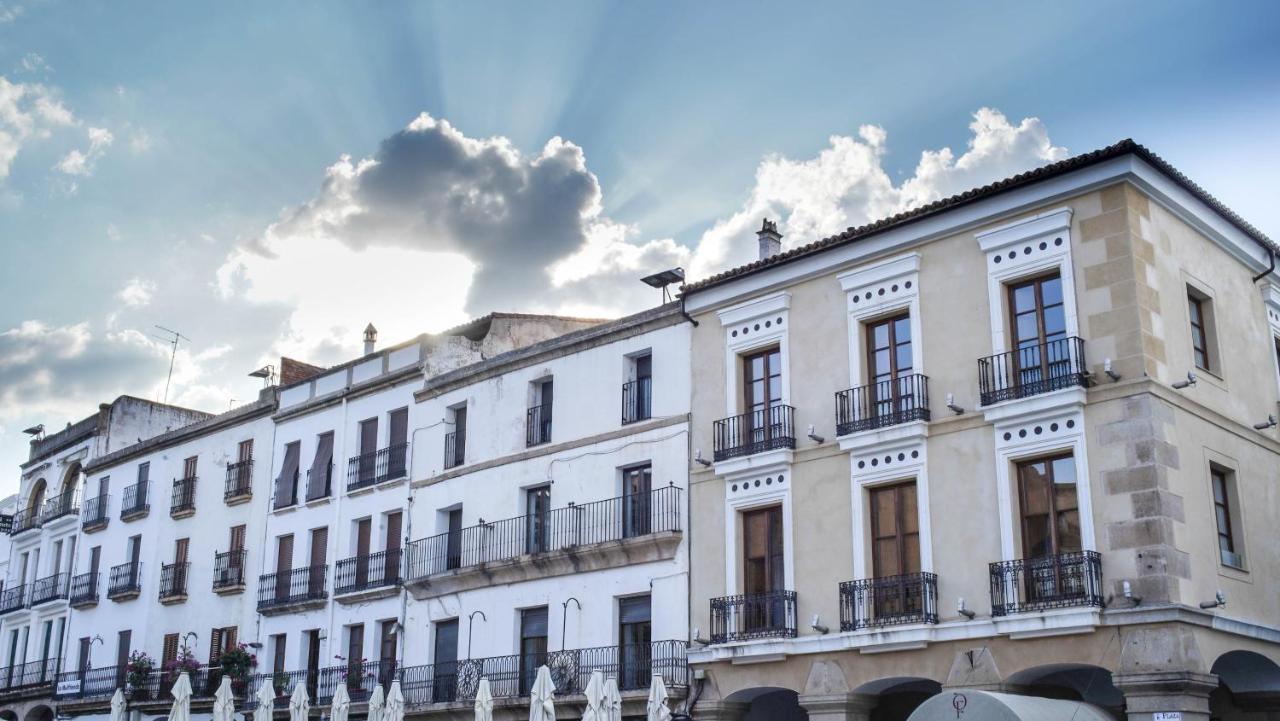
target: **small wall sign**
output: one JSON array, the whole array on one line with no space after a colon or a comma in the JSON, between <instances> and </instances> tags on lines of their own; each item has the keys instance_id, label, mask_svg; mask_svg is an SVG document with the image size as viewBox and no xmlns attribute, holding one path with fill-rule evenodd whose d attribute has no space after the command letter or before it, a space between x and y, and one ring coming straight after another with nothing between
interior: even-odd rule
<instances>
[{"instance_id":1,"label":"small wall sign","mask_svg":"<svg viewBox=\"0 0 1280 721\"><path fill-rule=\"evenodd\" d=\"M1183 721L1183 716L1181 712L1155 712L1152 717L1152 721Z\"/></svg>"}]
</instances>

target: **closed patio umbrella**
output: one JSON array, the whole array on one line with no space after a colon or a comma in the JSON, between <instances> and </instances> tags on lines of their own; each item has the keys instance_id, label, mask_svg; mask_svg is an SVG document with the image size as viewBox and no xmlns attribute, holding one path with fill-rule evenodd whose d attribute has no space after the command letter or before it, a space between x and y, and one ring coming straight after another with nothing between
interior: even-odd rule
<instances>
[{"instance_id":1,"label":"closed patio umbrella","mask_svg":"<svg viewBox=\"0 0 1280 721\"><path fill-rule=\"evenodd\" d=\"M290 721L307 721L310 709L310 700L304 683L299 682L295 682L293 690L289 702L289 707Z\"/></svg>"},{"instance_id":2,"label":"closed patio umbrella","mask_svg":"<svg viewBox=\"0 0 1280 721\"><path fill-rule=\"evenodd\" d=\"M384 693L380 684L375 684L374 688L367 703L367 721L384 721Z\"/></svg>"},{"instance_id":3,"label":"closed patio umbrella","mask_svg":"<svg viewBox=\"0 0 1280 721\"><path fill-rule=\"evenodd\" d=\"M330 721L347 721L350 709L351 701L350 696L346 688L346 683L339 683L335 690L331 701L330 716L329 714Z\"/></svg>"},{"instance_id":4,"label":"closed patio umbrella","mask_svg":"<svg viewBox=\"0 0 1280 721\"><path fill-rule=\"evenodd\" d=\"M399 680L395 679L392 683L388 692L383 715L383 721L404 721L405 711L405 700L401 688Z\"/></svg>"},{"instance_id":5,"label":"closed patio umbrella","mask_svg":"<svg viewBox=\"0 0 1280 721\"><path fill-rule=\"evenodd\" d=\"M264 678L259 687L257 695L257 707L254 713L255 721L269 721L273 718L275 694L274 685L270 678Z\"/></svg>"},{"instance_id":6,"label":"closed patio umbrella","mask_svg":"<svg viewBox=\"0 0 1280 721\"><path fill-rule=\"evenodd\" d=\"M190 721L190 701L192 693L192 688L187 672L181 672L171 691L174 701L169 714L170 721Z\"/></svg>"},{"instance_id":7,"label":"closed patio umbrella","mask_svg":"<svg viewBox=\"0 0 1280 721\"><path fill-rule=\"evenodd\" d=\"M478 687L475 699L474 710L474 721L493 721L493 712L494 702L488 678L481 678Z\"/></svg>"},{"instance_id":8,"label":"closed patio umbrella","mask_svg":"<svg viewBox=\"0 0 1280 721\"><path fill-rule=\"evenodd\" d=\"M621 698L616 679L611 677L604 682L604 700L603 705L604 717L604 721L622 721Z\"/></svg>"},{"instance_id":9,"label":"closed patio umbrella","mask_svg":"<svg viewBox=\"0 0 1280 721\"><path fill-rule=\"evenodd\" d=\"M586 704L581 721L607 721L605 707L604 674L598 669L591 672L588 685L585 690Z\"/></svg>"},{"instance_id":10,"label":"closed patio umbrella","mask_svg":"<svg viewBox=\"0 0 1280 721\"><path fill-rule=\"evenodd\" d=\"M538 668L536 679L531 691L530 706L528 721L556 721L554 705L554 695L555 687L548 667L544 665Z\"/></svg>"},{"instance_id":11,"label":"closed patio umbrella","mask_svg":"<svg viewBox=\"0 0 1280 721\"><path fill-rule=\"evenodd\" d=\"M117 688L111 700L110 709L110 721L125 721L126 713L126 701L122 689Z\"/></svg>"},{"instance_id":12,"label":"closed patio umbrella","mask_svg":"<svg viewBox=\"0 0 1280 721\"><path fill-rule=\"evenodd\" d=\"M670 721L672 715L667 705L668 693L663 678L660 674L653 674L651 686L647 701L647 721Z\"/></svg>"},{"instance_id":13,"label":"closed patio umbrella","mask_svg":"<svg viewBox=\"0 0 1280 721\"><path fill-rule=\"evenodd\" d=\"M234 721L235 701L231 686L231 680L229 676L223 675L219 686L215 693L212 711L211 721Z\"/></svg>"}]
</instances>

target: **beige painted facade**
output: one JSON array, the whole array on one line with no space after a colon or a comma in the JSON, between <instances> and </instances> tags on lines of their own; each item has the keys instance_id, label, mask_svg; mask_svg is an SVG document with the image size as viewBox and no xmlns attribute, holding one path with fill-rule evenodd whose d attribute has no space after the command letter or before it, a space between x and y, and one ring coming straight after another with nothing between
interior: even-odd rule
<instances>
[{"instance_id":1,"label":"beige painted facade","mask_svg":"<svg viewBox=\"0 0 1280 721\"><path fill-rule=\"evenodd\" d=\"M691 467L691 622L704 645L689 658L705 676L694 718L796 719L795 698L811 719L902 719L929 694L971 687L1086 700L1120 718L1147 721L1157 712L1181 712L1183 719L1280 719L1280 433L1252 427L1277 412L1276 334L1262 290L1279 279L1251 280L1260 270L1193 225L1201 208L1180 206L1124 177L1040 199L979 203L953 231L913 238L910 224L884 241L874 236L686 294L694 319L691 447L710 463ZM990 563L1023 559L1016 462L1069 452L1077 465L1082 547L1102 558L1096 603L1069 593L1059 606L993 614L995 604L1026 591L1014 582L994 601ZM929 619L841 632L841 582L873 577L867 495L875 485L914 479L918 495L922 570L937 574L936 624ZM1066 285L1067 335L1082 337L1089 382L982 405L978 360L1009 349L1007 283L1056 271ZM890 312L910 312L916 372L927 375L929 422L909 422L838 436L833 401L836 392L867 383L863 321ZM732 630L760 631L738 616L727 639L710 637L725 625L713 617L712 600L744 593L743 512L773 505L782 506L786 590L795 592L795 610L779 629L769 620L759 638L736 640ZM714 421L743 412L741 356L763 346L778 346L782 357L781 402L794 408L794 447L720 459ZM1221 561L1210 468L1226 473L1238 569ZM1211 313L1209 371L1193 365L1188 287ZM1193 369L1198 382L1180 391L1170 387ZM1227 605L1203 609L1221 590Z\"/></svg>"}]
</instances>

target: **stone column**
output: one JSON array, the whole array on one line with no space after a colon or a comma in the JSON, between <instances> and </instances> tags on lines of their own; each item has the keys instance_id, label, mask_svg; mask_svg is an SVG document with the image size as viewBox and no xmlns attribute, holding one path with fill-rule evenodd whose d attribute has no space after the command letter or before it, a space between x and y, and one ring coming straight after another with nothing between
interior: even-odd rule
<instances>
[{"instance_id":1,"label":"stone column","mask_svg":"<svg viewBox=\"0 0 1280 721\"><path fill-rule=\"evenodd\" d=\"M717 700L700 700L694 707L692 717L698 721L741 721L749 709L750 704L746 703Z\"/></svg>"},{"instance_id":2,"label":"stone column","mask_svg":"<svg viewBox=\"0 0 1280 721\"><path fill-rule=\"evenodd\" d=\"M853 693L843 693L841 694L807 694L799 696L798 703L806 710L810 721L869 721L871 712L878 702L878 696Z\"/></svg>"},{"instance_id":3,"label":"stone column","mask_svg":"<svg viewBox=\"0 0 1280 721\"><path fill-rule=\"evenodd\" d=\"M1217 676L1187 671L1164 671L1162 672L1118 674L1113 676L1113 684L1124 694L1128 721L1152 721L1154 714L1160 712L1181 712L1182 721L1209 721L1209 694L1218 688Z\"/></svg>"}]
</instances>

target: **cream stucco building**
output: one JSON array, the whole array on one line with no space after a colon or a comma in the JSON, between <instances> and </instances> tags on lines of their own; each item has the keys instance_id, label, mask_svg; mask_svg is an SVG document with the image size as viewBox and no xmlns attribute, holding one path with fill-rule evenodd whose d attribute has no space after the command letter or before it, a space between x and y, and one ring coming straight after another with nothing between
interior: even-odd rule
<instances>
[{"instance_id":1,"label":"cream stucco building","mask_svg":"<svg viewBox=\"0 0 1280 721\"><path fill-rule=\"evenodd\" d=\"M759 261L685 287L683 301L697 324L692 330L691 603L694 717L705 719L905 719L925 699L944 692L946 714L964 719L970 695L994 691L1084 702L1120 719L1280 719L1280 543L1280 437L1273 423L1279 397L1280 277L1273 271L1274 244L1149 151L1128 141L780 254L776 228L764 223Z\"/></svg>"}]
</instances>

